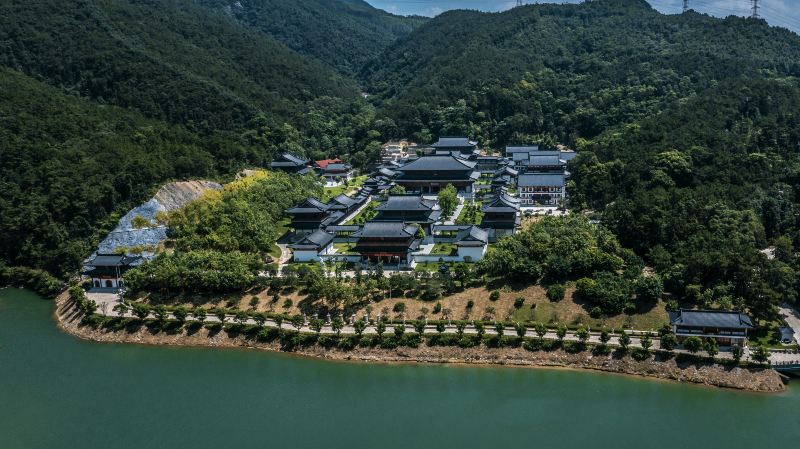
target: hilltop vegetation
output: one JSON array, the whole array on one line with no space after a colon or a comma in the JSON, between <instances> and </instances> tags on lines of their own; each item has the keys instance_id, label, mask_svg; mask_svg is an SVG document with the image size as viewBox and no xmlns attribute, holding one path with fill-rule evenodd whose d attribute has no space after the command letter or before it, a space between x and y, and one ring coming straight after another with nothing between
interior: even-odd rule
<instances>
[{"instance_id":1,"label":"hilltop vegetation","mask_svg":"<svg viewBox=\"0 0 800 449\"><path fill-rule=\"evenodd\" d=\"M800 73L800 36L783 29L769 27L765 22L733 17L722 20L692 13L668 16L659 13L640 0L604 0L574 5L532 5L494 14L471 11L450 11L430 20L407 38L397 42L362 71L369 92L375 94L388 132L399 136L412 135L425 142L433 136L466 133L486 145L500 147L510 142L524 142L532 139L573 144L582 138L594 138L603 131L659 113L674 103L699 94L726 79Z\"/></svg>"},{"instance_id":2,"label":"hilltop vegetation","mask_svg":"<svg viewBox=\"0 0 800 449\"><path fill-rule=\"evenodd\" d=\"M414 16L410 17L396 16L375 8L362 0L308 0L298 1L276 0L257 0L233 2L229 0L202 0L198 3L223 11L241 23L270 36L302 54L309 56L325 63L348 75L356 74L366 62L378 56L380 52L397 39L406 36L415 28L426 21L424 17Z\"/></svg>"},{"instance_id":3,"label":"hilltop vegetation","mask_svg":"<svg viewBox=\"0 0 800 449\"><path fill-rule=\"evenodd\" d=\"M238 25L222 13L184 1L41 0L34 2L5 2L0 8L0 87L0 236L0 258L9 265L42 268L62 278L75 271L119 215L154 192L158 184L168 180L231 175L242 167L265 166L279 151L290 151L314 157L345 155L359 167L378 156L377 134L371 131L374 113L359 96L354 83L320 63L308 60L266 35Z\"/></svg>"},{"instance_id":4,"label":"hilltop vegetation","mask_svg":"<svg viewBox=\"0 0 800 449\"><path fill-rule=\"evenodd\" d=\"M465 134L496 150L508 143L568 144L580 152L569 166L572 209L594 213L611 233L591 234L586 223L561 223L588 238L586 250L552 259L535 251L538 237L553 234L547 222L505 242L483 264L488 273L507 273L553 285L575 281L579 295L609 314L628 309L633 298L653 296L661 282L639 279L643 261L654 269L674 298L705 307L746 307L759 319L773 319L779 301L796 302L800 285L798 200L800 131L800 36L757 20L738 18L717 19L698 14L662 15L640 0L600 0L578 5L532 5L496 14L454 10L431 20L400 18L375 10L359 0L257 1L175 0L9 1L0 6L0 147L0 256L7 265L42 268L62 277L74 272L102 234L126 208L146 198L158 183L174 178L225 177L244 167L263 166L279 152L289 151L313 158L340 156L362 169L378 159L381 140L406 136L425 143L442 134ZM220 262L217 251L264 252L278 227L276 212L296 198L268 191L267 196L279 199L269 208L255 197L227 196L174 216L179 252L204 251L208 267ZM315 189L309 182L281 180L278 184L302 197ZM371 93L369 104L357 94L362 86ZM255 216L258 230L241 226ZM196 262L189 256L161 263ZM592 269L573 271L589 260ZM237 279L250 279L244 270Z\"/></svg>"}]
</instances>

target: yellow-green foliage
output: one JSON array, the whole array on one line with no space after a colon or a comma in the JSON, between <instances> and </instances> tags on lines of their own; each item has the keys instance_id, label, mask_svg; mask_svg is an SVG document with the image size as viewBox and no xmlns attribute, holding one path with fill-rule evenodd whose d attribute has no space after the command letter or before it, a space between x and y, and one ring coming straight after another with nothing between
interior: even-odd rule
<instances>
[{"instance_id":1,"label":"yellow-green foliage","mask_svg":"<svg viewBox=\"0 0 800 449\"><path fill-rule=\"evenodd\" d=\"M303 177L281 173L258 172L254 175L229 183L222 191L208 191L202 197L170 215L170 227L176 240L176 249L181 250L212 249L223 251L262 252L269 251L272 245L278 237L279 223L284 210L310 196L318 196L321 192L321 187L310 177Z\"/></svg>"}]
</instances>

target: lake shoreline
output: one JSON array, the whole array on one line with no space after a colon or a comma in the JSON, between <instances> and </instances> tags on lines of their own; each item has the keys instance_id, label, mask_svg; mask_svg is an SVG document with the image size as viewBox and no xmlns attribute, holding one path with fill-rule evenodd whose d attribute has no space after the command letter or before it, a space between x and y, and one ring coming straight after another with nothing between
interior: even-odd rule
<instances>
[{"instance_id":1,"label":"lake shoreline","mask_svg":"<svg viewBox=\"0 0 800 449\"><path fill-rule=\"evenodd\" d=\"M230 336L224 331L214 333L202 327L190 335L185 328L176 333L154 332L143 326L133 331L125 330L115 331L81 324L81 316L62 295L56 301L54 316L60 328L67 333L83 340L98 342L156 345L256 349L337 361L349 361L371 363L412 363L557 368L590 370L754 392L771 393L783 392L786 388L778 373L769 368L746 368L707 363L678 363L675 359L636 361L629 356L595 355L588 351L573 354L562 350L542 351L531 351L521 348L488 348L484 346L470 348L429 346L422 344L419 348L401 347L391 349L357 347L351 350L342 350L314 345L284 352L278 342L262 342L244 335Z\"/></svg>"}]
</instances>

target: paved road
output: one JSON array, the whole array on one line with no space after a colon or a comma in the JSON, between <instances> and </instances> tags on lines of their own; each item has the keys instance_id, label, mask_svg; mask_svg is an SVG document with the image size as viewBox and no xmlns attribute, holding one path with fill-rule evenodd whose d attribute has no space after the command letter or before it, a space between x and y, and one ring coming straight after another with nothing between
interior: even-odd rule
<instances>
[{"instance_id":1,"label":"paved road","mask_svg":"<svg viewBox=\"0 0 800 449\"><path fill-rule=\"evenodd\" d=\"M795 342L800 343L800 314L798 311L787 305L780 306L780 313L785 319L788 325L793 329L794 333Z\"/></svg>"}]
</instances>

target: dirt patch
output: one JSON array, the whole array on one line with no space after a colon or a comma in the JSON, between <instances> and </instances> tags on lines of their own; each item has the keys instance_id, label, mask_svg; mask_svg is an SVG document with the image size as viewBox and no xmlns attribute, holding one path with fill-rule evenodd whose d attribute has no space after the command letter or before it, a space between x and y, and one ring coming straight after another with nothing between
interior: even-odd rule
<instances>
[{"instance_id":1,"label":"dirt patch","mask_svg":"<svg viewBox=\"0 0 800 449\"><path fill-rule=\"evenodd\" d=\"M187 181L173 182L166 184L160 188L154 197L167 211L171 211L180 208L197 199L207 190L220 190L224 187L218 183L205 180L195 180L193 181Z\"/></svg>"}]
</instances>

